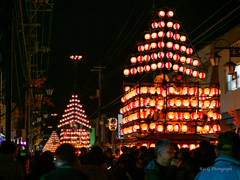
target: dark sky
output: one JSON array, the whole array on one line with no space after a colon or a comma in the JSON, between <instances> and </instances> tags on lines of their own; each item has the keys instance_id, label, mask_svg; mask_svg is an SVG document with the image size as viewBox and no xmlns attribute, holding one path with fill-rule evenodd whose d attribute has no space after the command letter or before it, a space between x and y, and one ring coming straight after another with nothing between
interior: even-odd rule
<instances>
[{"instance_id":1,"label":"dark sky","mask_svg":"<svg viewBox=\"0 0 240 180\"><path fill-rule=\"evenodd\" d=\"M123 81L128 82L136 82L141 76L125 78L122 72L122 67L128 60L128 55L136 51L136 43L142 35L142 32L149 29L148 23L152 16L153 0L95 0L91 1L87 0L57 0L54 2L51 44L51 51L49 69L49 80L54 87L54 94L53 94L55 106L54 111L61 117L71 95L74 91L74 65L69 55L83 55L82 60L78 63L77 70L77 93L80 97L81 103L86 111L86 115L91 116L97 108L98 103L97 99L92 100L88 97L95 94L98 87L98 74L89 70L99 65L107 67L102 72L102 105L104 106L113 101L123 93ZM235 8L240 3L234 0L217 0L155 0L155 8L169 7L174 9L186 32L189 36L190 40L193 40L209 28ZM197 50L222 35L235 26L239 17L239 10L230 16L223 22L219 24L201 37L192 42ZM107 113L110 117L113 113L116 116L121 106L120 100L117 100L115 106L109 106L103 109L101 113ZM96 118L97 114L91 117Z\"/></svg>"}]
</instances>

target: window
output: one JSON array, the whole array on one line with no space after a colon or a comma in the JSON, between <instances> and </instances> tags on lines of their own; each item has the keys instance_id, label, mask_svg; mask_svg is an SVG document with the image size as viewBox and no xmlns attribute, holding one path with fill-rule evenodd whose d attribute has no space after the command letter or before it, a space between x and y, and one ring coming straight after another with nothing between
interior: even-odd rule
<instances>
[{"instance_id":1,"label":"window","mask_svg":"<svg viewBox=\"0 0 240 180\"><path fill-rule=\"evenodd\" d=\"M238 65L237 67L236 65L235 73L236 71L236 76L234 79L232 75L228 75L226 72L227 86L227 92L236 90L236 89L240 88L240 65Z\"/></svg>"}]
</instances>

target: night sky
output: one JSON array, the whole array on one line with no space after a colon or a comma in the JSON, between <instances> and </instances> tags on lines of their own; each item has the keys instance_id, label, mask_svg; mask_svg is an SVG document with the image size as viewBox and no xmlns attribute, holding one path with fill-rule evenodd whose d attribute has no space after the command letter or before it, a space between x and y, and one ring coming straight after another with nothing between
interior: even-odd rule
<instances>
[{"instance_id":1,"label":"night sky","mask_svg":"<svg viewBox=\"0 0 240 180\"><path fill-rule=\"evenodd\" d=\"M92 118L97 118L97 114L92 114L96 111L98 104L98 100L89 98L90 95L95 95L98 87L98 73L89 71L96 66L100 65L106 67L102 72L102 107L115 100L114 106L108 106L102 110L102 113L107 113L108 116L117 115L121 106L120 99L116 100L123 92L123 81L128 82L137 82L141 76L130 77L126 78L122 73L124 65L129 62L128 55L137 51L136 43L142 36L142 32L149 29L149 21L152 17L153 1L147 0L95 0L91 1L87 0L73 0L69 1L63 0L54 1L50 60L48 78L54 88L53 99L55 106L52 110L58 113L58 121L63 113L74 90L74 86L75 76L74 72L75 68L73 62L69 57L72 55L82 55L83 57L79 62L77 68L77 85L76 94L78 94L86 114ZM175 10L177 15L190 39L193 40L222 18L237 6L240 2L225 0L208 0L175 0L167 1L155 0L155 8L169 7ZM238 15L234 14L228 19L215 27L205 35L192 42L196 49L200 49L210 42L219 37L235 26ZM210 20L206 20L211 16Z\"/></svg>"}]
</instances>

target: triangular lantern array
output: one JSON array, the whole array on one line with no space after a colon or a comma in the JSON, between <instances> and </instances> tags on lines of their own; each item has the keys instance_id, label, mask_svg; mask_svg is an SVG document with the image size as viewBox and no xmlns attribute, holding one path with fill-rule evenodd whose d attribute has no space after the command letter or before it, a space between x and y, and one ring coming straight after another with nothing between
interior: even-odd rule
<instances>
[{"instance_id":1,"label":"triangular lantern array","mask_svg":"<svg viewBox=\"0 0 240 180\"><path fill-rule=\"evenodd\" d=\"M52 131L51 135L50 136L43 149L43 152L48 151L50 151L54 153L59 145L60 145L60 141L58 136L56 132L57 131Z\"/></svg>"}]
</instances>

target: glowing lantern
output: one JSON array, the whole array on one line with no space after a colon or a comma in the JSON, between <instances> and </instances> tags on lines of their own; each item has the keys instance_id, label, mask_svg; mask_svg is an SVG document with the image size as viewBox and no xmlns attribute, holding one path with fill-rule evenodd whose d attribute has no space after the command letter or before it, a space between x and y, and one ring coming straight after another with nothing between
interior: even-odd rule
<instances>
[{"instance_id":1,"label":"glowing lantern","mask_svg":"<svg viewBox=\"0 0 240 180\"><path fill-rule=\"evenodd\" d=\"M194 67L199 66L199 61L198 60L194 60L193 62L193 66L196 66Z\"/></svg>"},{"instance_id":2,"label":"glowing lantern","mask_svg":"<svg viewBox=\"0 0 240 180\"><path fill-rule=\"evenodd\" d=\"M172 28L173 27L173 23L172 22L168 22L167 25L168 28Z\"/></svg>"},{"instance_id":3,"label":"glowing lantern","mask_svg":"<svg viewBox=\"0 0 240 180\"><path fill-rule=\"evenodd\" d=\"M189 148L188 144L184 144L183 143L182 148Z\"/></svg>"},{"instance_id":4,"label":"glowing lantern","mask_svg":"<svg viewBox=\"0 0 240 180\"><path fill-rule=\"evenodd\" d=\"M201 126L197 126L197 132L200 133L202 132L203 128Z\"/></svg>"},{"instance_id":5,"label":"glowing lantern","mask_svg":"<svg viewBox=\"0 0 240 180\"><path fill-rule=\"evenodd\" d=\"M150 90L150 94L155 94L156 92L156 88L154 87L150 87L149 92Z\"/></svg>"},{"instance_id":6,"label":"glowing lantern","mask_svg":"<svg viewBox=\"0 0 240 180\"><path fill-rule=\"evenodd\" d=\"M123 128L121 131L122 136L123 135L125 135L124 130Z\"/></svg>"},{"instance_id":7,"label":"glowing lantern","mask_svg":"<svg viewBox=\"0 0 240 180\"><path fill-rule=\"evenodd\" d=\"M205 125L203 129L204 129L205 132L209 132L211 130L211 126L209 125Z\"/></svg>"},{"instance_id":8,"label":"glowing lantern","mask_svg":"<svg viewBox=\"0 0 240 180\"><path fill-rule=\"evenodd\" d=\"M198 91L199 91L199 95L201 95L203 91L202 88L199 88Z\"/></svg>"},{"instance_id":9,"label":"glowing lantern","mask_svg":"<svg viewBox=\"0 0 240 180\"><path fill-rule=\"evenodd\" d=\"M165 42L160 41L159 43L158 41L158 46L159 48L163 48L165 44L163 43Z\"/></svg>"},{"instance_id":10,"label":"glowing lantern","mask_svg":"<svg viewBox=\"0 0 240 180\"><path fill-rule=\"evenodd\" d=\"M167 14L168 17L173 17L174 14L173 11L168 11Z\"/></svg>"},{"instance_id":11,"label":"glowing lantern","mask_svg":"<svg viewBox=\"0 0 240 180\"><path fill-rule=\"evenodd\" d=\"M198 114L196 113L191 113L191 119L194 120L198 119Z\"/></svg>"},{"instance_id":12,"label":"glowing lantern","mask_svg":"<svg viewBox=\"0 0 240 180\"><path fill-rule=\"evenodd\" d=\"M183 117L183 113L179 112L177 112L175 113L175 117L177 120L181 120Z\"/></svg>"},{"instance_id":13,"label":"glowing lantern","mask_svg":"<svg viewBox=\"0 0 240 180\"><path fill-rule=\"evenodd\" d=\"M137 73L137 69L135 68L131 68L130 73L131 71L131 74L135 75Z\"/></svg>"},{"instance_id":14,"label":"glowing lantern","mask_svg":"<svg viewBox=\"0 0 240 180\"><path fill-rule=\"evenodd\" d=\"M150 40L151 39L151 35L149 34L145 34L144 38L146 39L144 40Z\"/></svg>"},{"instance_id":15,"label":"glowing lantern","mask_svg":"<svg viewBox=\"0 0 240 180\"><path fill-rule=\"evenodd\" d=\"M179 69L179 65L178 64L174 64L173 67L173 69L176 73Z\"/></svg>"},{"instance_id":16,"label":"glowing lantern","mask_svg":"<svg viewBox=\"0 0 240 180\"><path fill-rule=\"evenodd\" d=\"M180 72L184 73L186 68L183 66L182 65L179 69Z\"/></svg>"},{"instance_id":17,"label":"glowing lantern","mask_svg":"<svg viewBox=\"0 0 240 180\"><path fill-rule=\"evenodd\" d=\"M173 47L173 43L171 42L167 42L166 47L170 49L171 48Z\"/></svg>"},{"instance_id":18,"label":"glowing lantern","mask_svg":"<svg viewBox=\"0 0 240 180\"><path fill-rule=\"evenodd\" d=\"M164 21L160 21L158 24L159 27L162 28L165 26L165 22Z\"/></svg>"},{"instance_id":19,"label":"glowing lantern","mask_svg":"<svg viewBox=\"0 0 240 180\"><path fill-rule=\"evenodd\" d=\"M158 55L156 53L152 53L151 56L151 57L153 60L157 59Z\"/></svg>"},{"instance_id":20,"label":"glowing lantern","mask_svg":"<svg viewBox=\"0 0 240 180\"><path fill-rule=\"evenodd\" d=\"M198 112L198 116L201 120L203 118L203 114L200 112Z\"/></svg>"},{"instance_id":21,"label":"glowing lantern","mask_svg":"<svg viewBox=\"0 0 240 180\"><path fill-rule=\"evenodd\" d=\"M191 64L193 60L193 59L189 57L189 58L186 59L186 63L189 64Z\"/></svg>"},{"instance_id":22,"label":"glowing lantern","mask_svg":"<svg viewBox=\"0 0 240 180\"><path fill-rule=\"evenodd\" d=\"M145 94L148 93L148 87L141 87L140 91L141 89L141 94Z\"/></svg>"},{"instance_id":23,"label":"glowing lantern","mask_svg":"<svg viewBox=\"0 0 240 180\"><path fill-rule=\"evenodd\" d=\"M183 100L183 106L188 107L189 105L189 100Z\"/></svg>"},{"instance_id":24,"label":"glowing lantern","mask_svg":"<svg viewBox=\"0 0 240 180\"><path fill-rule=\"evenodd\" d=\"M173 32L169 31L166 33L166 34L168 38L172 38L173 36Z\"/></svg>"},{"instance_id":25,"label":"glowing lantern","mask_svg":"<svg viewBox=\"0 0 240 180\"><path fill-rule=\"evenodd\" d=\"M186 72L187 75L191 75L192 73L192 69L188 68L187 67Z\"/></svg>"},{"instance_id":26,"label":"glowing lantern","mask_svg":"<svg viewBox=\"0 0 240 180\"><path fill-rule=\"evenodd\" d=\"M132 132L137 132L139 128L139 125L136 125L132 126Z\"/></svg>"},{"instance_id":27,"label":"glowing lantern","mask_svg":"<svg viewBox=\"0 0 240 180\"><path fill-rule=\"evenodd\" d=\"M213 113L213 118L214 120L218 120L219 118L219 114L217 113Z\"/></svg>"},{"instance_id":28,"label":"glowing lantern","mask_svg":"<svg viewBox=\"0 0 240 180\"><path fill-rule=\"evenodd\" d=\"M205 88L204 90L204 94L207 95L209 95L211 91L210 88Z\"/></svg>"},{"instance_id":29,"label":"glowing lantern","mask_svg":"<svg viewBox=\"0 0 240 180\"><path fill-rule=\"evenodd\" d=\"M180 35L178 34L174 34L173 38L175 39L173 40L179 40L180 39Z\"/></svg>"},{"instance_id":30,"label":"glowing lantern","mask_svg":"<svg viewBox=\"0 0 240 180\"><path fill-rule=\"evenodd\" d=\"M128 76L130 73L129 69L124 69L123 74L126 76Z\"/></svg>"},{"instance_id":31,"label":"glowing lantern","mask_svg":"<svg viewBox=\"0 0 240 180\"><path fill-rule=\"evenodd\" d=\"M174 54L173 57L174 60L177 61L181 58L180 57L178 54Z\"/></svg>"},{"instance_id":32,"label":"glowing lantern","mask_svg":"<svg viewBox=\"0 0 240 180\"><path fill-rule=\"evenodd\" d=\"M220 107L219 106L219 104L217 100L212 100L211 103L212 106L216 108Z\"/></svg>"},{"instance_id":33,"label":"glowing lantern","mask_svg":"<svg viewBox=\"0 0 240 180\"><path fill-rule=\"evenodd\" d=\"M147 131L148 129L148 125L145 123L144 123L140 125L142 131Z\"/></svg>"},{"instance_id":34,"label":"glowing lantern","mask_svg":"<svg viewBox=\"0 0 240 180\"><path fill-rule=\"evenodd\" d=\"M173 99L169 99L168 102L168 106L171 106L171 108L174 104L174 100Z\"/></svg>"},{"instance_id":35,"label":"glowing lantern","mask_svg":"<svg viewBox=\"0 0 240 180\"><path fill-rule=\"evenodd\" d=\"M158 14L159 17L164 17L165 16L165 12L163 11L159 11Z\"/></svg>"},{"instance_id":36,"label":"glowing lantern","mask_svg":"<svg viewBox=\"0 0 240 180\"><path fill-rule=\"evenodd\" d=\"M157 66L154 62L152 65L151 63L151 68L152 70L156 70L157 68Z\"/></svg>"},{"instance_id":37,"label":"glowing lantern","mask_svg":"<svg viewBox=\"0 0 240 180\"><path fill-rule=\"evenodd\" d=\"M156 129L158 132L162 132L163 130L163 125L157 125Z\"/></svg>"},{"instance_id":38,"label":"glowing lantern","mask_svg":"<svg viewBox=\"0 0 240 180\"><path fill-rule=\"evenodd\" d=\"M166 90L163 90L162 95L164 97L166 97Z\"/></svg>"},{"instance_id":39,"label":"glowing lantern","mask_svg":"<svg viewBox=\"0 0 240 180\"><path fill-rule=\"evenodd\" d=\"M197 95L197 88L193 87L189 89L189 95Z\"/></svg>"},{"instance_id":40,"label":"glowing lantern","mask_svg":"<svg viewBox=\"0 0 240 180\"><path fill-rule=\"evenodd\" d=\"M193 53L193 49L191 48L187 48L186 51L187 54L192 54Z\"/></svg>"},{"instance_id":41,"label":"glowing lantern","mask_svg":"<svg viewBox=\"0 0 240 180\"><path fill-rule=\"evenodd\" d=\"M154 32L154 33L151 34L151 38L153 39L157 39L158 38L158 34Z\"/></svg>"},{"instance_id":42,"label":"glowing lantern","mask_svg":"<svg viewBox=\"0 0 240 180\"><path fill-rule=\"evenodd\" d=\"M173 87L169 87L168 86L167 91L168 96L170 94L174 94L175 90L175 88Z\"/></svg>"},{"instance_id":43,"label":"glowing lantern","mask_svg":"<svg viewBox=\"0 0 240 180\"><path fill-rule=\"evenodd\" d=\"M172 63L171 62L167 62L166 61L165 66L167 69L171 69L172 65Z\"/></svg>"},{"instance_id":44,"label":"glowing lantern","mask_svg":"<svg viewBox=\"0 0 240 180\"><path fill-rule=\"evenodd\" d=\"M173 57L173 53L171 52L167 52L166 55L167 58L170 59Z\"/></svg>"},{"instance_id":45,"label":"glowing lantern","mask_svg":"<svg viewBox=\"0 0 240 180\"><path fill-rule=\"evenodd\" d=\"M189 87L184 87L182 91L183 96L184 95L188 95L189 93Z\"/></svg>"},{"instance_id":46,"label":"glowing lantern","mask_svg":"<svg viewBox=\"0 0 240 180\"><path fill-rule=\"evenodd\" d=\"M185 42L186 40L186 36L181 36L180 39L181 42Z\"/></svg>"},{"instance_id":47,"label":"glowing lantern","mask_svg":"<svg viewBox=\"0 0 240 180\"><path fill-rule=\"evenodd\" d=\"M179 107L182 105L182 100L178 99L176 101L175 99L175 104L178 108Z\"/></svg>"},{"instance_id":48,"label":"glowing lantern","mask_svg":"<svg viewBox=\"0 0 240 180\"><path fill-rule=\"evenodd\" d=\"M131 88L128 86L126 86L124 89L125 93L126 92Z\"/></svg>"},{"instance_id":49,"label":"glowing lantern","mask_svg":"<svg viewBox=\"0 0 240 180\"><path fill-rule=\"evenodd\" d=\"M174 50L179 50L179 44L174 44L173 47Z\"/></svg>"},{"instance_id":50,"label":"glowing lantern","mask_svg":"<svg viewBox=\"0 0 240 180\"><path fill-rule=\"evenodd\" d=\"M152 49L156 49L157 47L157 43L153 42L152 44L151 42L151 47Z\"/></svg>"},{"instance_id":51,"label":"glowing lantern","mask_svg":"<svg viewBox=\"0 0 240 180\"><path fill-rule=\"evenodd\" d=\"M156 128L156 123L151 123L149 126L150 130L155 130Z\"/></svg>"},{"instance_id":52,"label":"glowing lantern","mask_svg":"<svg viewBox=\"0 0 240 180\"><path fill-rule=\"evenodd\" d=\"M180 130L180 125L176 124L177 125L174 125L173 129L175 132L179 132Z\"/></svg>"},{"instance_id":53,"label":"glowing lantern","mask_svg":"<svg viewBox=\"0 0 240 180\"><path fill-rule=\"evenodd\" d=\"M143 72L143 67L141 66L140 65L137 69L140 74Z\"/></svg>"},{"instance_id":54,"label":"glowing lantern","mask_svg":"<svg viewBox=\"0 0 240 180\"><path fill-rule=\"evenodd\" d=\"M140 45L139 47L138 45L138 51L141 51L139 52L144 51L144 46Z\"/></svg>"},{"instance_id":55,"label":"glowing lantern","mask_svg":"<svg viewBox=\"0 0 240 180\"><path fill-rule=\"evenodd\" d=\"M190 118L190 113L189 112L185 112L183 116L185 118L183 119L187 119L186 120Z\"/></svg>"},{"instance_id":56,"label":"glowing lantern","mask_svg":"<svg viewBox=\"0 0 240 180\"><path fill-rule=\"evenodd\" d=\"M212 88L211 91L210 95L211 93L213 96L218 95L218 89L216 88Z\"/></svg>"},{"instance_id":57,"label":"glowing lantern","mask_svg":"<svg viewBox=\"0 0 240 180\"><path fill-rule=\"evenodd\" d=\"M137 60L138 58L138 62L142 63L144 59L143 60L143 56L138 56Z\"/></svg>"},{"instance_id":58,"label":"glowing lantern","mask_svg":"<svg viewBox=\"0 0 240 180\"><path fill-rule=\"evenodd\" d=\"M192 100L191 102L191 106L194 107L196 107L198 102L197 100Z\"/></svg>"},{"instance_id":59,"label":"glowing lantern","mask_svg":"<svg viewBox=\"0 0 240 180\"><path fill-rule=\"evenodd\" d=\"M169 126L168 124L166 128L167 132L171 133L173 130L173 125L170 124Z\"/></svg>"},{"instance_id":60,"label":"glowing lantern","mask_svg":"<svg viewBox=\"0 0 240 180\"><path fill-rule=\"evenodd\" d=\"M199 78L204 79L206 75L204 72L200 72L202 73L199 73Z\"/></svg>"},{"instance_id":61,"label":"glowing lantern","mask_svg":"<svg viewBox=\"0 0 240 180\"><path fill-rule=\"evenodd\" d=\"M210 101L208 100L207 100L205 102L204 100L204 105L207 109L210 105Z\"/></svg>"},{"instance_id":62,"label":"glowing lantern","mask_svg":"<svg viewBox=\"0 0 240 180\"><path fill-rule=\"evenodd\" d=\"M151 69L149 65L145 65L144 68L144 70L147 72L151 70L149 69Z\"/></svg>"},{"instance_id":63,"label":"glowing lantern","mask_svg":"<svg viewBox=\"0 0 240 180\"><path fill-rule=\"evenodd\" d=\"M195 144L190 144L189 149L191 151L196 148Z\"/></svg>"},{"instance_id":64,"label":"glowing lantern","mask_svg":"<svg viewBox=\"0 0 240 180\"><path fill-rule=\"evenodd\" d=\"M181 56L180 61L180 62L184 64L186 60L186 57L185 56Z\"/></svg>"},{"instance_id":65,"label":"glowing lantern","mask_svg":"<svg viewBox=\"0 0 240 180\"><path fill-rule=\"evenodd\" d=\"M158 95L162 94L163 90L163 88L162 87L158 87L157 90L157 94L160 94Z\"/></svg>"},{"instance_id":66,"label":"glowing lantern","mask_svg":"<svg viewBox=\"0 0 240 180\"><path fill-rule=\"evenodd\" d=\"M164 53L163 52L159 52L158 55L158 56L160 59L164 58Z\"/></svg>"},{"instance_id":67,"label":"glowing lantern","mask_svg":"<svg viewBox=\"0 0 240 180\"><path fill-rule=\"evenodd\" d=\"M181 46L180 49L181 52L185 52L186 50L186 46Z\"/></svg>"},{"instance_id":68,"label":"glowing lantern","mask_svg":"<svg viewBox=\"0 0 240 180\"><path fill-rule=\"evenodd\" d=\"M158 36L162 38L163 36L164 38L165 33L163 31L159 31L158 34Z\"/></svg>"},{"instance_id":69,"label":"glowing lantern","mask_svg":"<svg viewBox=\"0 0 240 180\"><path fill-rule=\"evenodd\" d=\"M160 61L157 65L159 69L162 69L164 66L165 65L161 62Z\"/></svg>"},{"instance_id":70,"label":"glowing lantern","mask_svg":"<svg viewBox=\"0 0 240 180\"><path fill-rule=\"evenodd\" d=\"M203 102L201 101L199 101L199 108L202 108L203 104Z\"/></svg>"},{"instance_id":71,"label":"glowing lantern","mask_svg":"<svg viewBox=\"0 0 240 180\"><path fill-rule=\"evenodd\" d=\"M174 112L168 112L167 114L168 118L172 120L174 117Z\"/></svg>"},{"instance_id":72,"label":"glowing lantern","mask_svg":"<svg viewBox=\"0 0 240 180\"><path fill-rule=\"evenodd\" d=\"M130 61L132 62L130 63L134 63L133 64L137 62L137 58L136 57L132 57Z\"/></svg>"},{"instance_id":73,"label":"glowing lantern","mask_svg":"<svg viewBox=\"0 0 240 180\"><path fill-rule=\"evenodd\" d=\"M186 125L182 125L181 130L182 132L186 133L188 130L188 126Z\"/></svg>"},{"instance_id":74,"label":"glowing lantern","mask_svg":"<svg viewBox=\"0 0 240 180\"><path fill-rule=\"evenodd\" d=\"M207 115L209 118L213 117L213 111L209 111L208 110Z\"/></svg>"},{"instance_id":75,"label":"glowing lantern","mask_svg":"<svg viewBox=\"0 0 240 180\"><path fill-rule=\"evenodd\" d=\"M155 144L150 144L150 148L155 148Z\"/></svg>"},{"instance_id":76,"label":"glowing lantern","mask_svg":"<svg viewBox=\"0 0 240 180\"><path fill-rule=\"evenodd\" d=\"M180 29L180 24L176 23L174 23L173 28L177 30Z\"/></svg>"},{"instance_id":77,"label":"glowing lantern","mask_svg":"<svg viewBox=\"0 0 240 180\"><path fill-rule=\"evenodd\" d=\"M212 128L214 132L218 132L221 131L221 128L219 124L217 124L213 125L213 128Z\"/></svg>"},{"instance_id":78,"label":"glowing lantern","mask_svg":"<svg viewBox=\"0 0 240 180\"><path fill-rule=\"evenodd\" d=\"M150 56L148 55L144 55L144 59L143 57L144 61L146 61L146 62L150 61Z\"/></svg>"},{"instance_id":79,"label":"glowing lantern","mask_svg":"<svg viewBox=\"0 0 240 180\"><path fill-rule=\"evenodd\" d=\"M145 50L150 50L151 48L150 44L145 44L144 47Z\"/></svg>"},{"instance_id":80,"label":"glowing lantern","mask_svg":"<svg viewBox=\"0 0 240 180\"><path fill-rule=\"evenodd\" d=\"M199 72L195 70L192 72L193 77L198 77Z\"/></svg>"},{"instance_id":81,"label":"glowing lantern","mask_svg":"<svg viewBox=\"0 0 240 180\"><path fill-rule=\"evenodd\" d=\"M152 28L158 28L158 23L157 22L153 22L152 24Z\"/></svg>"}]
</instances>

